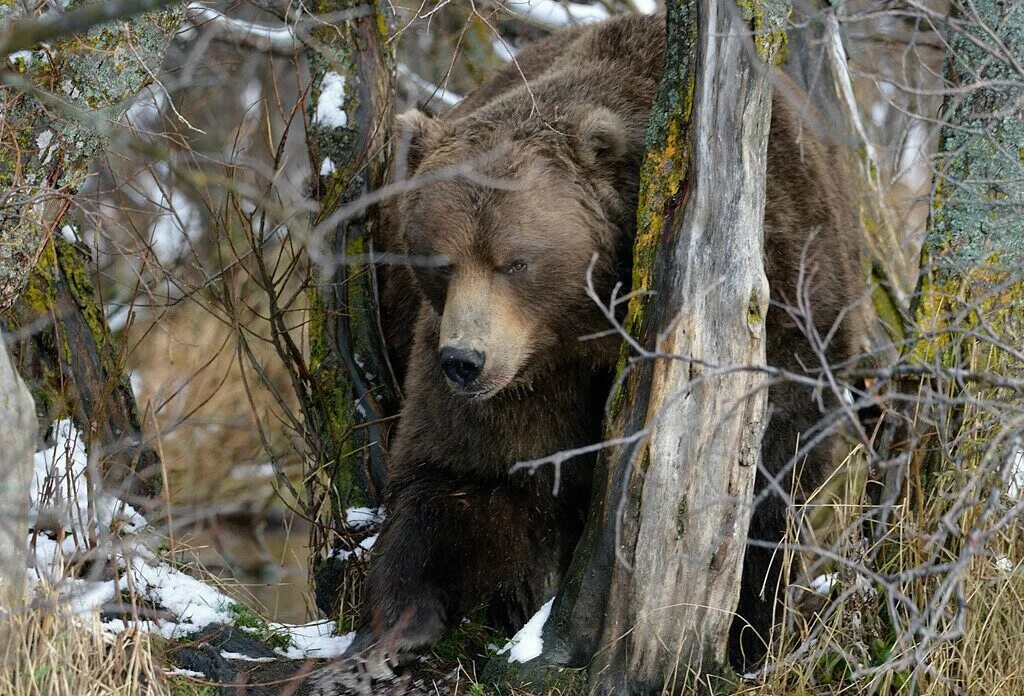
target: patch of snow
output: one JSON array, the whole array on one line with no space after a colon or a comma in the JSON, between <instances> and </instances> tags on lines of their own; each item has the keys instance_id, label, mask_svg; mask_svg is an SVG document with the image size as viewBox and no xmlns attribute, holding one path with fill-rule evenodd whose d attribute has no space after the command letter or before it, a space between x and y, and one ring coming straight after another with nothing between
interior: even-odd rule
<instances>
[{"instance_id":1,"label":"patch of snow","mask_svg":"<svg viewBox=\"0 0 1024 696\"><path fill-rule=\"evenodd\" d=\"M873 123L880 128L884 123L888 112L888 104L884 101L879 100L873 104L871 111Z\"/></svg>"},{"instance_id":2,"label":"patch of snow","mask_svg":"<svg viewBox=\"0 0 1024 696\"><path fill-rule=\"evenodd\" d=\"M243 110L247 112L254 109L258 103L262 100L262 85L258 79L254 78L247 83L240 96L240 105Z\"/></svg>"},{"instance_id":3,"label":"patch of snow","mask_svg":"<svg viewBox=\"0 0 1024 696\"><path fill-rule=\"evenodd\" d=\"M270 657L255 657L240 653L225 651L221 651L221 655L224 659L254 662L269 662L274 661L278 658Z\"/></svg>"},{"instance_id":4,"label":"patch of snow","mask_svg":"<svg viewBox=\"0 0 1024 696\"><path fill-rule=\"evenodd\" d=\"M27 50L21 50L11 53L8 57L8 61L13 65L17 65L19 60L24 61L26 68L31 67L33 60L33 55L31 51Z\"/></svg>"},{"instance_id":5,"label":"patch of snow","mask_svg":"<svg viewBox=\"0 0 1024 696\"><path fill-rule=\"evenodd\" d=\"M56 445L35 454L33 486L30 491L30 514L33 526L42 518L59 522L67 533L56 540L36 529L28 540L32 551L27 570L29 592L51 593L55 591L77 615L92 616L107 603L118 599L118 589L129 589L138 600L161 611L160 619L135 621L122 617L100 622L104 631L113 635L137 629L173 639L199 632L212 624L232 624L232 597L163 561L147 547L141 533L146 530L146 521L130 506L110 496L82 484L89 472L87 454L79 432L69 420L54 423ZM349 647L355 634L335 635L336 622L324 621L298 625L268 623L269 630L289 636L291 646L279 654L294 659L337 657ZM84 552L108 554L120 576L118 580L75 577L65 573L67 561ZM118 543L97 550L79 547L96 527L108 537L115 536L108 527L119 520ZM381 513L364 508L354 508L349 515L358 520L379 519ZM256 658L234 653L223 653L225 658L261 662L275 658ZM375 536L365 539L353 553L363 553L373 547Z\"/></svg>"},{"instance_id":6,"label":"patch of snow","mask_svg":"<svg viewBox=\"0 0 1024 696\"><path fill-rule=\"evenodd\" d=\"M293 625L270 622L268 626L270 630L286 634L290 637L292 645L286 649L276 651L281 655L290 659L321 658L329 658L339 656L345 652L351 644L355 634L353 632L342 635L335 635L336 621L319 621L301 625Z\"/></svg>"},{"instance_id":7,"label":"patch of snow","mask_svg":"<svg viewBox=\"0 0 1024 696\"><path fill-rule=\"evenodd\" d=\"M554 599L554 597L545 603L540 609L497 654L508 654L508 663L518 662L525 663L539 656L543 650L542 629L550 614Z\"/></svg>"},{"instance_id":8,"label":"patch of snow","mask_svg":"<svg viewBox=\"0 0 1024 696\"><path fill-rule=\"evenodd\" d=\"M354 550L336 549L329 554L328 558L338 558L343 561L351 557L360 558L373 547L377 539L377 535L373 535L362 540Z\"/></svg>"},{"instance_id":9,"label":"patch of snow","mask_svg":"<svg viewBox=\"0 0 1024 696\"><path fill-rule=\"evenodd\" d=\"M995 567L999 570L1006 573L1013 572L1015 565L1006 555L999 555L995 561Z\"/></svg>"},{"instance_id":10,"label":"patch of snow","mask_svg":"<svg viewBox=\"0 0 1024 696\"><path fill-rule=\"evenodd\" d=\"M517 53L517 49L505 40L497 38L492 38L492 47L496 57L505 62L511 62Z\"/></svg>"},{"instance_id":11,"label":"patch of snow","mask_svg":"<svg viewBox=\"0 0 1024 696\"><path fill-rule=\"evenodd\" d=\"M148 630L170 639L196 632L213 623L231 623L231 615L227 609L234 601L215 588L200 581L183 572L161 563L151 563L141 557L135 557L131 559L133 573L138 591L172 614L174 618Z\"/></svg>"},{"instance_id":12,"label":"patch of snow","mask_svg":"<svg viewBox=\"0 0 1024 696\"><path fill-rule=\"evenodd\" d=\"M325 74L321 85L321 89L314 116L314 123L329 128L341 128L347 126L347 113L344 109L346 81L344 77L336 72L330 71Z\"/></svg>"},{"instance_id":13,"label":"patch of snow","mask_svg":"<svg viewBox=\"0 0 1024 696\"><path fill-rule=\"evenodd\" d=\"M352 507L346 510L346 523L349 528L354 529L360 529L381 523L384 517L383 508Z\"/></svg>"},{"instance_id":14,"label":"patch of snow","mask_svg":"<svg viewBox=\"0 0 1024 696\"><path fill-rule=\"evenodd\" d=\"M657 0L634 0L634 6L639 13L646 14L654 14L659 10Z\"/></svg>"},{"instance_id":15,"label":"patch of snow","mask_svg":"<svg viewBox=\"0 0 1024 696\"><path fill-rule=\"evenodd\" d=\"M49 129L40 133L36 138L36 142L40 155L43 159L42 164L48 164L56 150L57 144L53 142L54 132Z\"/></svg>"},{"instance_id":16,"label":"patch of snow","mask_svg":"<svg viewBox=\"0 0 1024 696\"><path fill-rule=\"evenodd\" d=\"M181 676L205 680L208 677L203 673L182 668L175 668L164 671L165 676Z\"/></svg>"},{"instance_id":17,"label":"patch of snow","mask_svg":"<svg viewBox=\"0 0 1024 696\"><path fill-rule=\"evenodd\" d=\"M131 506L106 494L95 495L89 500L87 478L90 474L83 436L69 419L57 421L54 427L54 445L34 454L33 482L30 491L29 525L35 526L41 513L46 512L67 529L84 535L93 524L98 525L102 531L109 532L116 522L120 531L137 532L146 524L146 520Z\"/></svg>"},{"instance_id":18,"label":"patch of snow","mask_svg":"<svg viewBox=\"0 0 1024 696\"><path fill-rule=\"evenodd\" d=\"M813 591L819 594L826 595L830 593L834 587L838 579L838 573L826 573L816 577L810 582L810 586Z\"/></svg>"},{"instance_id":19,"label":"patch of snow","mask_svg":"<svg viewBox=\"0 0 1024 696\"><path fill-rule=\"evenodd\" d=\"M320 176L325 177L329 176L335 172L336 170L335 166L333 162L329 157L325 157L321 164L319 172Z\"/></svg>"},{"instance_id":20,"label":"patch of snow","mask_svg":"<svg viewBox=\"0 0 1024 696\"><path fill-rule=\"evenodd\" d=\"M72 225L66 224L61 227L61 234L64 239L70 243L76 243L78 239L77 229Z\"/></svg>"}]
</instances>

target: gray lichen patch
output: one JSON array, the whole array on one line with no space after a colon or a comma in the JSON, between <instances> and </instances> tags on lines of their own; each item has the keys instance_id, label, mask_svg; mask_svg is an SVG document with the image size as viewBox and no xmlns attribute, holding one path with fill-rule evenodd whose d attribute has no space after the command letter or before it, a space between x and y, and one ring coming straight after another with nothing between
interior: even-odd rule
<instances>
[{"instance_id":1,"label":"gray lichen patch","mask_svg":"<svg viewBox=\"0 0 1024 696\"><path fill-rule=\"evenodd\" d=\"M926 251L937 270L958 274L965 268L996 262L1003 267L1019 267L1024 260L1024 92L1017 66L1024 53L1024 5L986 0L974 4L980 22L965 22L950 37L952 57L946 73L962 93L948 98L944 115L947 124L941 132L941 164L936 179L936 193ZM997 31L1001 45L993 48L989 31Z\"/></svg>"}]
</instances>

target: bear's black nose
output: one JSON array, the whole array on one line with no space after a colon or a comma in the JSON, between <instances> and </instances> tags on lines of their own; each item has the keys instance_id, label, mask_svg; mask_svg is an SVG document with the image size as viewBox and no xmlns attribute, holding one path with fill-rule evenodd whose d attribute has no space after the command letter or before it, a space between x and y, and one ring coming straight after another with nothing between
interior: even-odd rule
<instances>
[{"instance_id":1,"label":"bear's black nose","mask_svg":"<svg viewBox=\"0 0 1024 696\"><path fill-rule=\"evenodd\" d=\"M477 350L446 347L440 351L441 366L444 372L451 381L464 388L469 386L481 374L485 361L485 355Z\"/></svg>"}]
</instances>

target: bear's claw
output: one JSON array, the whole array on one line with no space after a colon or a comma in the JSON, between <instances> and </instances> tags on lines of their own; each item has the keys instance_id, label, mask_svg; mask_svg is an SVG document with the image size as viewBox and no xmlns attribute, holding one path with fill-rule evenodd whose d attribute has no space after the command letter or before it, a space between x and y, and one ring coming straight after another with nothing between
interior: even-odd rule
<instances>
[{"instance_id":1,"label":"bear's claw","mask_svg":"<svg viewBox=\"0 0 1024 696\"><path fill-rule=\"evenodd\" d=\"M392 693L392 688L399 679L398 669L401 665L387 651L371 650L367 652L342 658L320 670L311 680L313 696L372 696L383 693L384 688Z\"/></svg>"}]
</instances>

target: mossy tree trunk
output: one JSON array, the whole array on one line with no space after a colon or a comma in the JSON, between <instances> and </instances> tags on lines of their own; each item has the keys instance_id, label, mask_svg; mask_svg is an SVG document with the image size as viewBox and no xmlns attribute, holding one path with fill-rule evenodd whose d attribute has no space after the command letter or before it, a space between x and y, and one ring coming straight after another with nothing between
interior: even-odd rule
<instances>
[{"instance_id":1,"label":"mossy tree trunk","mask_svg":"<svg viewBox=\"0 0 1024 696\"><path fill-rule=\"evenodd\" d=\"M545 672L545 665L589 665L589 682L601 692L659 692L665 686L677 692L693 674L712 671L725 662L727 637L738 595L752 489L759 458L766 403L765 379L755 368L764 365L764 318L770 293L762 264L766 150L771 104L771 69L788 9L785 3L729 3L675 0L667 3L667 61L648 133L648 152L643 166L634 259L633 291L626 328L642 351L627 348L623 361L624 378L615 397L609 436L626 442L608 451L599 466L595 503L567 582L544 629L544 654L524 672Z\"/></svg>"},{"instance_id":2,"label":"mossy tree trunk","mask_svg":"<svg viewBox=\"0 0 1024 696\"><path fill-rule=\"evenodd\" d=\"M310 57L311 95L308 108L310 161L317 178L314 194L323 205L314 222L310 255L315 269L310 306L311 377L307 411L310 441L317 458L307 484L308 506L314 521L310 547L323 556L334 545L335 535L345 532L345 511L352 505L378 505L384 482L388 430L398 406L398 387L389 363L378 307L379 291L373 252L381 246L382 211L378 205L363 206L360 199L383 185L387 169L390 126L394 99L392 21L390 5L382 0L368 5L347 0L322 0L314 11L327 15L349 12L354 18L318 28Z\"/></svg>"},{"instance_id":3,"label":"mossy tree trunk","mask_svg":"<svg viewBox=\"0 0 1024 696\"><path fill-rule=\"evenodd\" d=\"M87 252L57 234L44 242L35 267L30 273L28 285L3 322L16 331L15 355L18 369L26 379L34 397L40 426L45 427L58 418L72 418L85 432L87 448L103 472L105 487L152 515L164 484L157 454L145 440L121 350L110 333L91 279L93 274Z\"/></svg>"},{"instance_id":4,"label":"mossy tree trunk","mask_svg":"<svg viewBox=\"0 0 1024 696\"><path fill-rule=\"evenodd\" d=\"M913 311L917 329L907 358L931 375L936 393L954 397L963 405L947 423L960 423L964 430L940 452L923 453L927 476L948 470L950 458L977 463L983 459L1011 463L1023 453L1019 423L1015 435L1006 436L1016 423L1011 411L990 408L990 404L1022 406L1019 391L994 385L991 379L974 380L963 375L988 375L1011 380L1024 378L1024 198L1024 34L1024 7L992 0L980 0L950 18L946 72L949 94L945 100L930 222L922 253L922 276ZM967 427L992 437L963 437ZM1001 476L1013 475L1006 466Z\"/></svg>"},{"instance_id":5,"label":"mossy tree trunk","mask_svg":"<svg viewBox=\"0 0 1024 696\"><path fill-rule=\"evenodd\" d=\"M135 2L82 2L62 17L79 21L40 20L19 16L17 3L0 3L0 44L5 55L0 55L0 98L4 105L0 144L0 229L4 230L0 250L0 311L10 308L28 281L29 272L44 249L44 242L60 229L74 197L87 178L98 155L103 152L120 116L159 70L168 47L184 16L180 6L149 12L124 21L106 22L108 17L137 12L164 4L155 0L139 0ZM25 45L31 36L52 42ZM83 32L60 35L61 28ZM8 49L22 47L21 51L6 55Z\"/></svg>"},{"instance_id":6,"label":"mossy tree trunk","mask_svg":"<svg viewBox=\"0 0 1024 696\"><path fill-rule=\"evenodd\" d=\"M160 0L123 0L114 3L84 2L41 18L19 16L14 2L0 6L2 52L21 49L3 59L0 75L4 115L0 138L0 308L5 323L19 339L15 349L18 367L29 382L43 425L58 417L74 417L86 434L89 451L96 454L107 483L132 496L131 502L146 509L163 487L154 451L144 443L132 393L93 286L87 257L59 234L76 193L87 179L97 156L104 151L125 109L160 69L163 57L182 19L181 7L159 10Z\"/></svg>"}]
</instances>

